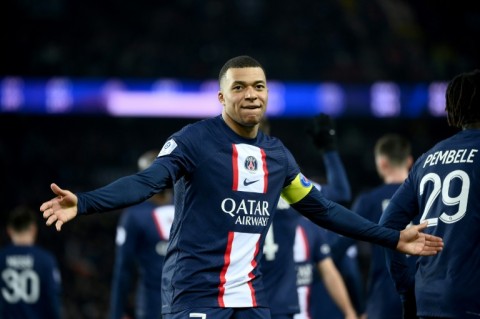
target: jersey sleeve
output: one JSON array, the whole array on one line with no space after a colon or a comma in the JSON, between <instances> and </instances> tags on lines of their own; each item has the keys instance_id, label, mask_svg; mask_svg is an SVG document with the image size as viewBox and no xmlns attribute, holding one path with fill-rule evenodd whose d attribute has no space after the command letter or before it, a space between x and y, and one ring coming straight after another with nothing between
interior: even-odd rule
<instances>
[{"instance_id":1,"label":"jersey sleeve","mask_svg":"<svg viewBox=\"0 0 480 319\"><path fill-rule=\"evenodd\" d=\"M120 178L113 182L105 186L89 192L81 192L76 194L78 199L78 214L85 214L108 211L127 207L142 202L166 188L172 187L173 184L187 172L193 169L192 153L195 147L189 146L192 142L187 138L182 130L167 140L157 158L149 168L135 174Z\"/></svg>"},{"instance_id":2,"label":"jersey sleeve","mask_svg":"<svg viewBox=\"0 0 480 319\"><path fill-rule=\"evenodd\" d=\"M301 173L292 183L283 190L282 195L295 209L318 225L348 237L381 245L390 248L395 249L398 243L400 233L395 230L382 227L362 217L340 205L327 199L315 188L302 181Z\"/></svg>"}]
</instances>

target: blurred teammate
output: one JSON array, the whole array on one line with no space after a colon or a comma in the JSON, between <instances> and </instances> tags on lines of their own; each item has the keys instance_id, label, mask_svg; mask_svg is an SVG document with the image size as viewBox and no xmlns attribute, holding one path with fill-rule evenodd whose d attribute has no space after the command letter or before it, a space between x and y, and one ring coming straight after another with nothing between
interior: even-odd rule
<instances>
[{"instance_id":1,"label":"blurred teammate","mask_svg":"<svg viewBox=\"0 0 480 319\"><path fill-rule=\"evenodd\" d=\"M52 254L35 244L37 234L36 215L32 210L24 206L19 206L9 214L7 224L7 233L11 240L11 244L0 250L0 318L5 319L57 319L61 317L61 290L60 275L56 260Z\"/></svg>"},{"instance_id":2,"label":"blurred teammate","mask_svg":"<svg viewBox=\"0 0 480 319\"><path fill-rule=\"evenodd\" d=\"M309 295L304 292L310 290L313 267L319 266L329 287L333 287L330 291L345 312L349 313L349 296L341 293L346 291L344 284L329 256L320 252L323 241L317 241L316 234L302 240L299 236L303 225L301 215L292 208L281 197L277 207L277 212L267 234L263 248L264 255L261 261L261 268L273 319L294 318L303 318L308 315ZM327 149L322 148L322 155L328 178L328 183L320 187L322 192L327 198L338 201L346 201L350 199L350 187L342 164L339 156L334 146ZM333 121L327 114L321 114L312 119L318 129L314 134L318 140L324 138L329 141L336 137L332 125ZM265 119L261 124L260 128L265 134L270 134L269 122ZM307 250L313 252L307 254L297 252L301 250L305 252L305 246L301 244L311 244ZM319 237L321 229L312 224ZM297 253L296 263L294 261L294 249ZM297 281L300 286L297 293ZM299 309L299 294L301 297Z\"/></svg>"},{"instance_id":3,"label":"blurred teammate","mask_svg":"<svg viewBox=\"0 0 480 319\"><path fill-rule=\"evenodd\" d=\"M409 257L404 270L402 284L398 284L398 289L402 297L397 292L394 283L391 279L386 263L384 249L375 245L371 245L370 254L369 272L367 280L367 295L366 312L369 319L389 319L416 318L415 304L413 295L415 263L416 259L413 255ZM374 222L379 222L382 214L396 190L406 179L413 160L409 141L397 134L388 134L381 137L375 144L374 153L376 169L384 184L358 196L353 206L352 210L364 217ZM403 299L405 307L401 307ZM411 280L406 281L407 277Z\"/></svg>"},{"instance_id":4,"label":"blurred teammate","mask_svg":"<svg viewBox=\"0 0 480 319\"><path fill-rule=\"evenodd\" d=\"M402 229L419 215L421 221L428 221L426 232L444 237L445 249L433 258L418 258L415 280L415 290L417 313L420 318L458 318L467 319L480 317L480 257L478 245L480 241L480 153L480 70L457 75L449 82L446 92L446 111L449 125L463 130L438 143L416 160L406 180L394 195L380 221L384 226ZM404 265L393 257L391 265L393 278L398 281Z\"/></svg>"},{"instance_id":5,"label":"blurred teammate","mask_svg":"<svg viewBox=\"0 0 480 319\"><path fill-rule=\"evenodd\" d=\"M324 114L316 117L310 124L307 131L311 137L317 149L323 155L327 176L327 183L321 186L322 193L329 199L342 203L348 203L351 199L351 191L346 172L338 154L338 146L335 123L332 118ZM354 304L356 314L362 314L364 311L364 297L362 293L362 275L358 266L357 257L357 248L354 240L349 239L346 247L336 247L340 244L344 244L344 237L334 232L326 230L322 230L322 240L326 240L331 249L329 255L333 261L336 269L338 269L347 288L350 301ZM309 313L312 318L317 318L342 319L346 317L332 297L324 283L323 277L316 267L313 270L313 281L310 287L310 294Z\"/></svg>"},{"instance_id":6,"label":"blurred teammate","mask_svg":"<svg viewBox=\"0 0 480 319\"><path fill-rule=\"evenodd\" d=\"M161 318L161 280L163 263L167 248L170 229L174 216L174 207L172 203L172 193L169 188L154 195L148 200L137 205L127 208L123 213L117 229L116 241L117 245L112 283L110 319L117 319L126 318L128 310L128 301L132 291L132 281L138 276L135 298L135 319ZM139 172L149 167L160 151L152 150L142 154L138 161Z\"/></svg>"},{"instance_id":7,"label":"blurred teammate","mask_svg":"<svg viewBox=\"0 0 480 319\"><path fill-rule=\"evenodd\" d=\"M236 319L271 318L258 264L261 257L264 238L270 225L280 194L297 210L321 226L361 240L371 241L404 252L429 255L435 254L442 249L442 239L420 233L425 225L413 226L401 232L381 227L326 199L302 174L292 155L281 142L258 131L259 124L266 110L268 91L266 77L263 67L251 57L241 56L228 60L220 71L218 99L223 106L221 115L192 124L173 134L164 145L158 157L150 167L139 173L121 178L108 185L93 191L75 194L52 183L51 187L56 197L43 203L40 208L48 226L54 224L58 230L76 215L107 211L142 202L156 193L175 184L175 216L162 275L162 311L165 319L194 318Z\"/></svg>"},{"instance_id":8,"label":"blurred teammate","mask_svg":"<svg viewBox=\"0 0 480 319\"><path fill-rule=\"evenodd\" d=\"M297 292L298 290L301 313L293 317L296 319L306 319L313 318L310 310L313 304L321 308L325 299L319 299L311 295L311 286L313 282L314 268L319 272L323 283L330 297L335 303L340 311L342 312L345 319L356 319L357 315L349 297L347 289L343 280L330 255L330 247L318 226L301 216L297 227L294 251L294 257L297 273Z\"/></svg>"}]
</instances>

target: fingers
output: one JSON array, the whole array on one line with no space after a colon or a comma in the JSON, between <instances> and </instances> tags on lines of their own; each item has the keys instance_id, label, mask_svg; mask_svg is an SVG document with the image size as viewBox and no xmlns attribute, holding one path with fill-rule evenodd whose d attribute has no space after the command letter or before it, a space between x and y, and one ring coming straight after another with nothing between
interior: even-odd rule
<instances>
[{"instance_id":1,"label":"fingers","mask_svg":"<svg viewBox=\"0 0 480 319\"><path fill-rule=\"evenodd\" d=\"M57 184L53 183L50 186L52 191L57 195L61 196L65 196L67 193L68 192L60 188Z\"/></svg>"},{"instance_id":2,"label":"fingers","mask_svg":"<svg viewBox=\"0 0 480 319\"><path fill-rule=\"evenodd\" d=\"M48 208L49 209L53 207L53 203L51 200L47 202L45 202L40 206L40 210L41 212L45 212Z\"/></svg>"},{"instance_id":3,"label":"fingers","mask_svg":"<svg viewBox=\"0 0 480 319\"><path fill-rule=\"evenodd\" d=\"M55 226L57 231L61 231L62 226L64 223L64 222L60 220L56 220L58 221L55 223Z\"/></svg>"}]
</instances>

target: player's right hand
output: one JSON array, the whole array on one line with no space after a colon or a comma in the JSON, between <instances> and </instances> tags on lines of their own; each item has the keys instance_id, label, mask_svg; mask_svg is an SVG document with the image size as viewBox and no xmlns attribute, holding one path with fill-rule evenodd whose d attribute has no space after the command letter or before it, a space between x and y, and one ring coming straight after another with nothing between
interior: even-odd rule
<instances>
[{"instance_id":1,"label":"player's right hand","mask_svg":"<svg viewBox=\"0 0 480 319\"><path fill-rule=\"evenodd\" d=\"M56 231L60 231L64 223L69 221L74 218L77 214L78 208L77 206L78 200L77 196L68 190L64 190L54 183L50 184L52 190L57 196L48 201L43 203L40 207L40 210L43 214L43 218L47 220L45 225L49 226L55 223Z\"/></svg>"}]
</instances>

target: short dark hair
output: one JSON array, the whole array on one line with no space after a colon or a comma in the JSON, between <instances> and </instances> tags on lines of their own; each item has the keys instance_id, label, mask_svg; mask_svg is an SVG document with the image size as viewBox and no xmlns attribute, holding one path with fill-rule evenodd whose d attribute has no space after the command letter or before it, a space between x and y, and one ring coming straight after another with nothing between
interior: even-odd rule
<instances>
[{"instance_id":1,"label":"short dark hair","mask_svg":"<svg viewBox=\"0 0 480 319\"><path fill-rule=\"evenodd\" d=\"M221 69L219 73L218 81L220 83L226 72L231 68L239 68L258 67L262 69L265 74L265 71L261 64L258 61L251 57L246 55L241 55L243 56L239 56L232 58L225 63Z\"/></svg>"},{"instance_id":2,"label":"short dark hair","mask_svg":"<svg viewBox=\"0 0 480 319\"><path fill-rule=\"evenodd\" d=\"M392 165L399 166L405 164L408 158L411 154L411 146L409 141L401 135L397 134L390 133L385 135L378 139L375 145L374 151L376 156L386 156Z\"/></svg>"},{"instance_id":3,"label":"short dark hair","mask_svg":"<svg viewBox=\"0 0 480 319\"><path fill-rule=\"evenodd\" d=\"M462 73L454 77L449 83L446 92L446 103L447 119L450 126L462 128L467 124L475 123L480 121L480 70Z\"/></svg>"},{"instance_id":4,"label":"short dark hair","mask_svg":"<svg viewBox=\"0 0 480 319\"><path fill-rule=\"evenodd\" d=\"M12 210L8 215L7 226L11 228L16 232L21 232L27 229L31 225L36 223L36 216L32 209L24 205L21 205Z\"/></svg>"}]
</instances>

